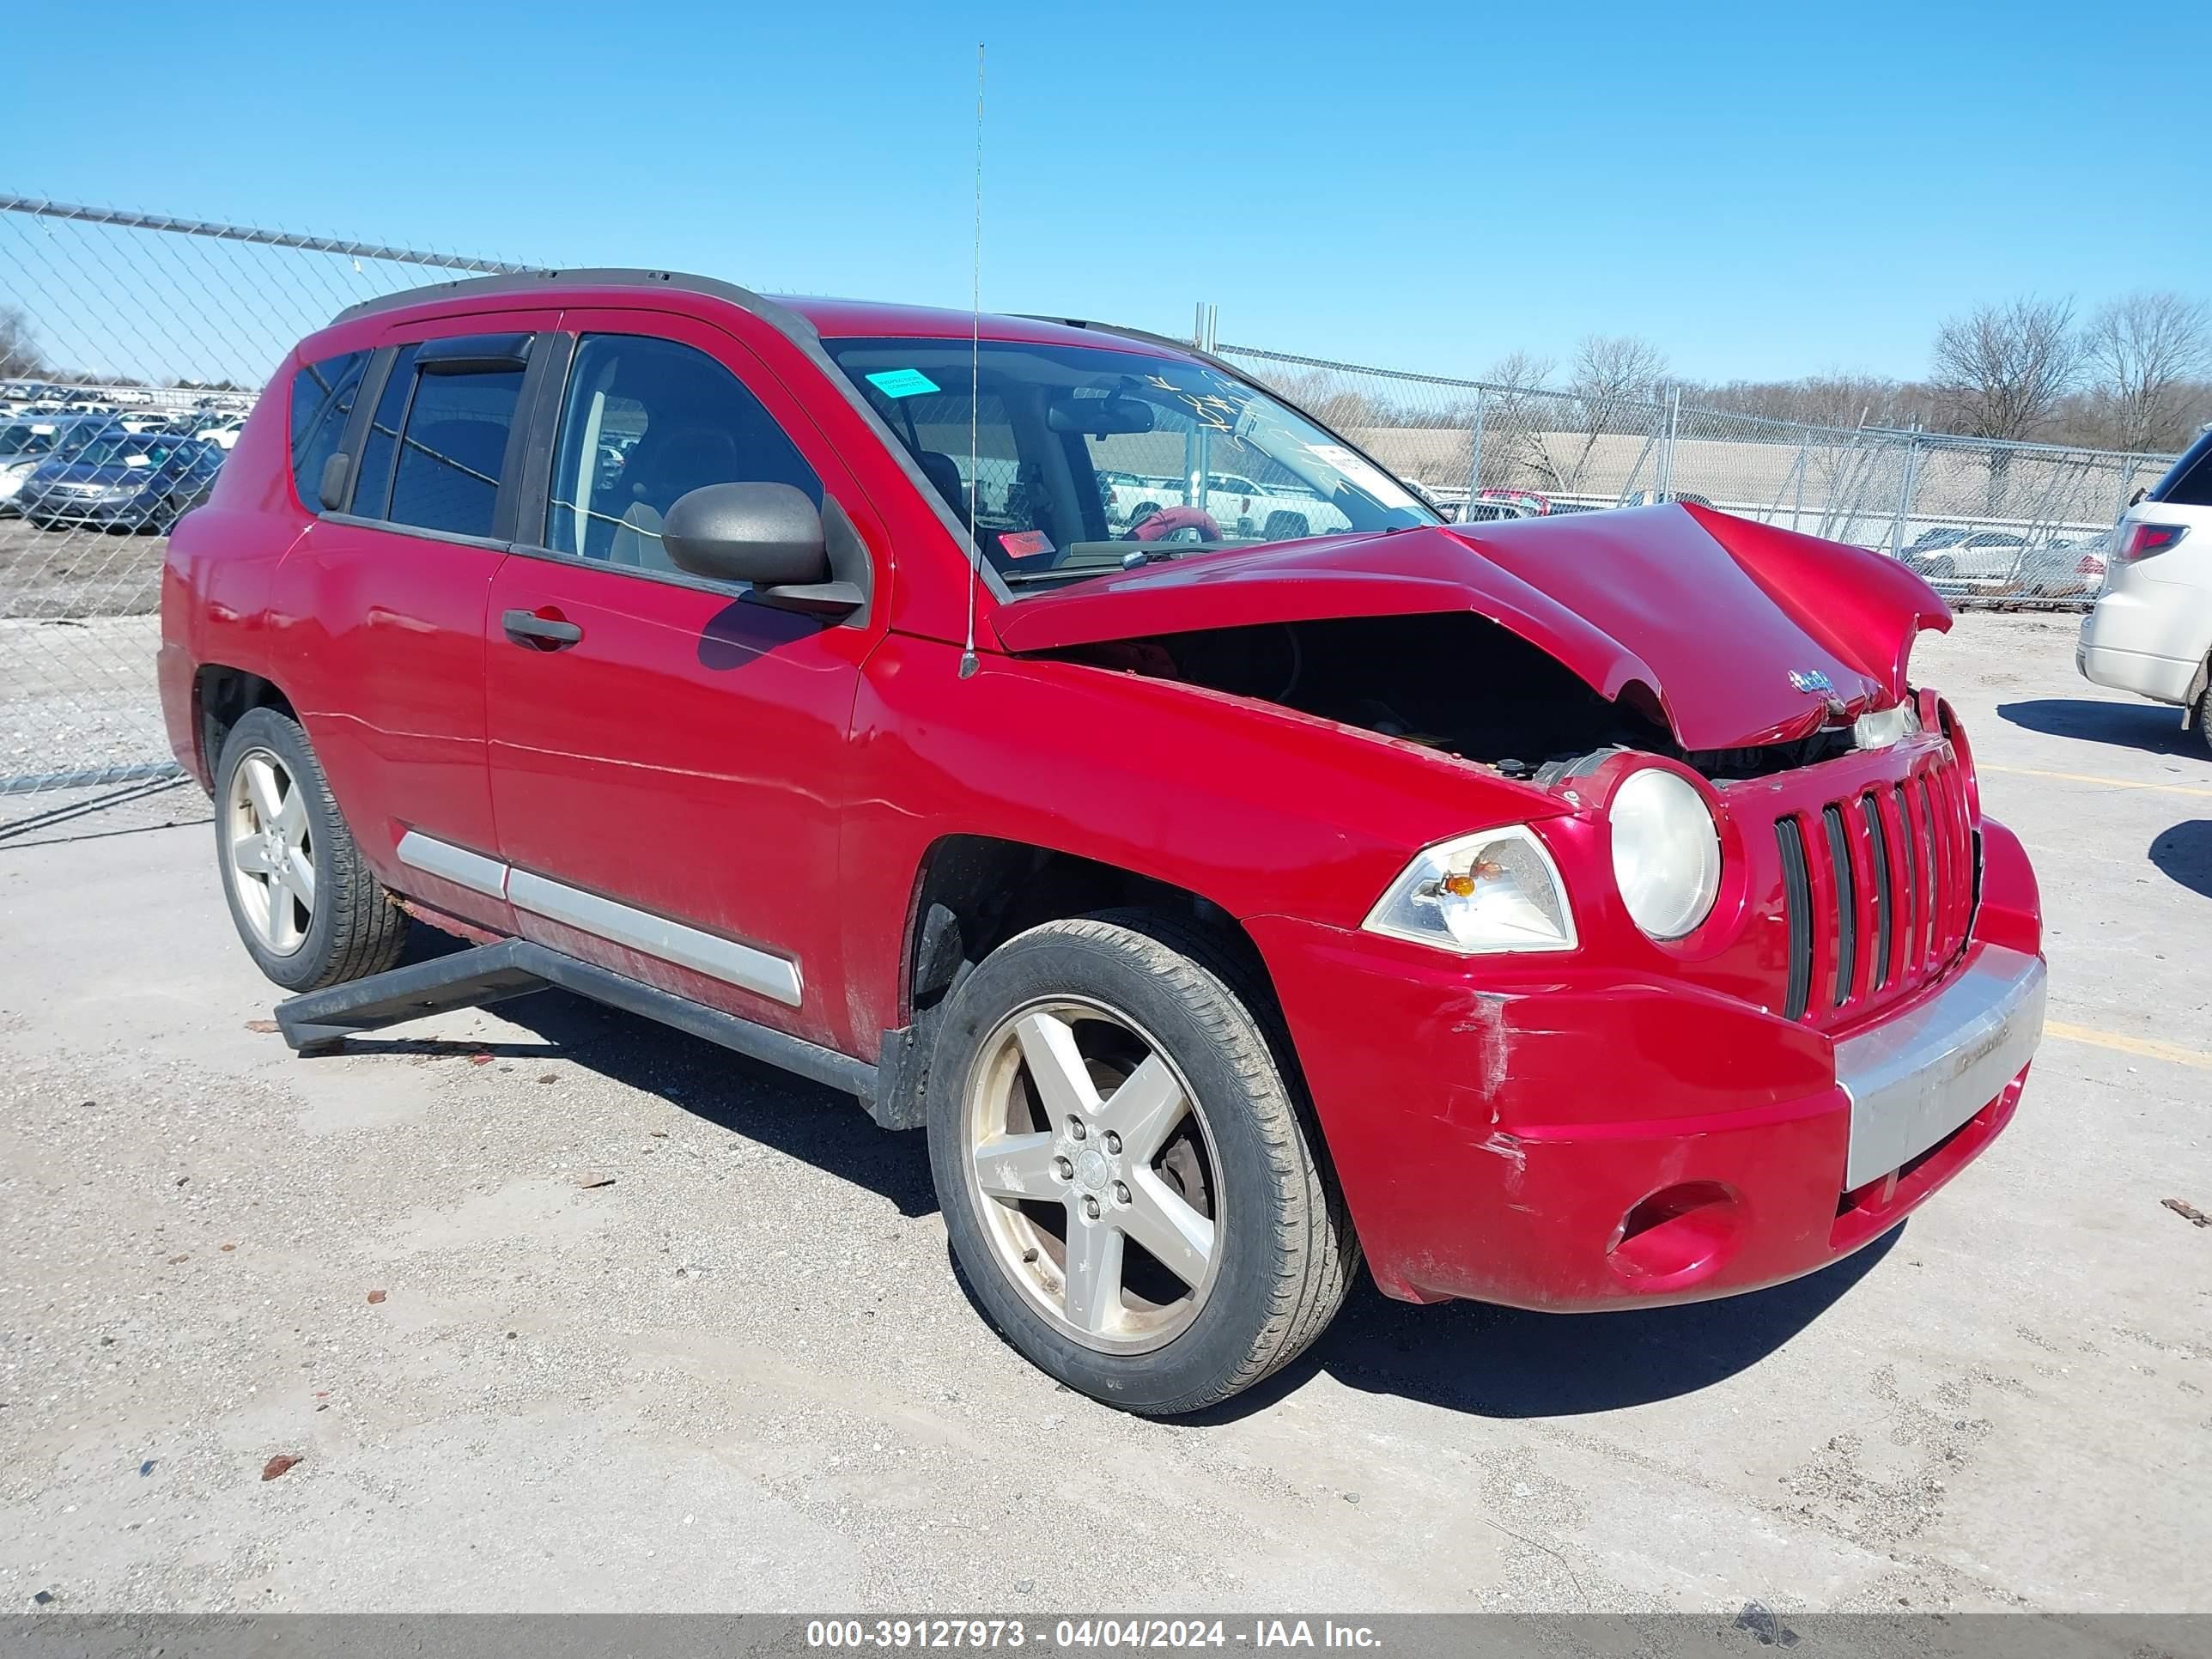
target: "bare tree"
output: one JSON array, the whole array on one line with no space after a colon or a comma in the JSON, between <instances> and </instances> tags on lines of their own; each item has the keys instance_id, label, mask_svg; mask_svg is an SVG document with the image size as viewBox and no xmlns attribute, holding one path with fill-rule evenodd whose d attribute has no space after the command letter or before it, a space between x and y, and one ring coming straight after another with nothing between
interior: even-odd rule
<instances>
[{"instance_id":1,"label":"bare tree","mask_svg":"<svg viewBox=\"0 0 2212 1659\"><path fill-rule=\"evenodd\" d=\"M2159 451L2179 447L2189 434L2195 380L2212 372L2212 306L2169 292L2136 291L2100 307L2084 331L2084 351L2093 377L2092 404L2116 447L2130 451Z\"/></svg>"},{"instance_id":2,"label":"bare tree","mask_svg":"<svg viewBox=\"0 0 2212 1659\"><path fill-rule=\"evenodd\" d=\"M1945 428L1971 436L2020 441L2032 439L2047 424L2060 401L2079 378L2082 346L2074 330L2071 302L2021 298L2002 305L1984 306L1942 323L1934 343L1930 381Z\"/></svg>"},{"instance_id":3,"label":"bare tree","mask_svg":"<svg viewBox=\"0 0 2212 1659\"><path fill-rule=\"evenodd\" d=\"M44 360L35 345L30 326L21 309L0 306L0 378L21 378L43 374L47 369Z\"/></svg>"},{"instance_id":4,"label":"bare tree","mask_svg":"<svg viewBox=\"0 0 2212 1659\"><path fill-rule=\"evenodd\" d=\"M1557 368L1554 358L1518 349L1496 360L1484 373L1484 441L1476 488L1510 487L1533 477L1542 482L1557 482L1544 447L1545 412L1555 402L1545 391Z\"/></svg>"},{"instance_id":5,"label":"bare tree","mask_svg":"<svg viewBox=\"0 0 2212 1659\"><path fill-rule=\"evenodd\" d=\"M1984 306L1942 323L1933 347L1931 381L1942 426L1965 435L2016 442L2033 439L2048 426L2063 398L2079 380L2082 344L2074 330L2072 303L2023 297L2004 304ZM1986 450L1988 512L1998 514L2002 508L2014 452L1999 444Z\"/></svg>"},{"instance_id":6,"label":"bare tree","mask_svg":"<svg viewBox=\"0 0 2212 1659\"><path fill-rule=\"evenodd\" d=\"M1655 398L1670 368L1663 352L1647 341L1631 336L1607 337L1593 335L1583 337L1577 347L1569 390L1589 404L1609 412L1621 404Z\"/></svg>"},{"instance_id":7,"label":"bare tree","mask_svg":"<svg viewBox=\"0 0 2212 1659\"><path fill-rule=\"evenodd\" d=\"M1590 335L1578 343L1567 391L1580 406L1581 445L1572 461L1562 465L1547 455L1544 467L1559 489L1579 491L1601 436L1629 426L1638 405L1655 399L1669 369L1667 357L1657 347L1636 337Z\"/></svg>"},{"instance_id":8,"label":"bare tree","mask_svg":"<svg viewBox=\"0 0 2212 1659\"><path fill-rule=\"evenodd\" d=\"M1541 389L1548 383L1557 367L1555 359L1518 349L1495 361L1480 378L1489 386L1508 393L1523 393Z\"/></svg>"},{"instance_id":9,"label":"bare tree","mask_svg":"<svg viewBox=\"0 0 2212 1659\"><path fill-rule=\"evenodd\" d=\"M1929 404L1925 387L1865 373L1838 368L1789 380L1730 382L1697 388L1694 399L1702 405L1762 418L1838 428L1898 426L1923 416Z\"/></svg>"}]
</instances>

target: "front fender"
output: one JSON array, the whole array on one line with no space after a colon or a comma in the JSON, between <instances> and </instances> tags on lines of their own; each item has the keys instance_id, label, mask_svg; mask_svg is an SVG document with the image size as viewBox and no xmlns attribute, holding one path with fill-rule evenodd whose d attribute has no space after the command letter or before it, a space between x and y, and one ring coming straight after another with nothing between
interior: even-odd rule
<instances>
[{"instance_id":1,"label":"front fender","mask_svg":"<svg viewBox=\"0 0 2212 1659\"><path fill-rule=\"evenodd\" d=\"M1530 787L1426 750L1226 694L1079 664L986 655L974 677L960 679L957 645L890 635L869 659L859 686L852 729L852 787L845 816L840 878L856 1038L897 1025L898 983L909 902L927 849L946 835L1013 841L1097 861L1198 894L1240 920L1279 914L1354 927L1418 848L1474 829L1558 815L1563 803Z\"/></svg>"}]
</instances>

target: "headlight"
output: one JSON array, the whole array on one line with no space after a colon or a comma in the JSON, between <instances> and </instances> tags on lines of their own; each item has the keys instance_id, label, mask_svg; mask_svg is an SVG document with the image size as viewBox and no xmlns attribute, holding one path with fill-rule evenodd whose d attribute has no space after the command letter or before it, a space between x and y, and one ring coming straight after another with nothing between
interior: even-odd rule
<instances>
[{"instance_id":1,"label":"headlight","mask_svg":"<svg viewBox=\"0 0 2212 1659\"><path fill-rule=\"evenodd\" d=\"M1863 714L1854 723L1854 746L1864 751L1891 746L1920 730L1913 699L1909 696L1891 708Z\"/></svg>"},{"instance_id":2,"label":"headlight","mask_svg":"<svg viewBox=\"0 0 2212 1659\"><path fill-rule=\"evenodd\" d=\"M1571 912L1556 868L1539 839L1525 826L1515 825L1468 835L1431 847L1417 855L1376 903L1363 925L1370 931L1463 954L1568 950L1576 943Z\"/></svg>"},{"instance_id":3,"label":"headlight","mask_svg":"<svg viewBox=\"0 0 2212 1659\"><path fill-rule=\"evenodd\" d=\"M1610 808L1612 855L1616 882L1630 915L1646 933L1658 939L1680 939L1694 929L1709 915L1718 890L1722 857L1717 827L1702 794L1680 775L1660 767L1646 767L1632 774L1613 793Z\"/></svg>"}]
</instances>

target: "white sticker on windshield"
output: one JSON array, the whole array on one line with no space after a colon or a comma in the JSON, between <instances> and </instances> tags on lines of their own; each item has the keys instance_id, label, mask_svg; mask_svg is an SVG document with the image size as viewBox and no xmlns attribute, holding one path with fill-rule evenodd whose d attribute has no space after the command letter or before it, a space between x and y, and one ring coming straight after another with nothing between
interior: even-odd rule
<instances>
[{"instance_id":1,"label":"white sticker on windshield","mask_svg":"<svg viewBox=\"0 0 2212 1659\"><path fill-rule=\"evenodd\" d=\"M139 453L132 453L124 457L124 465L129 468L145 468L151 465L149 456Z\"/></svg>"},{"instance_id":2,"label":"white sticker on windshield","mask_svg":"<svg viewBox=\"0 0 2212 1659\"><path fill-rule=\"evenodd\" d=\"M1346 480L1387 509L1419 508L1419 500L1381 470L1344 446L1331 444L1310 444L1304 446L1306 452L1336 469Z\"/></svg>"}]
</instances>

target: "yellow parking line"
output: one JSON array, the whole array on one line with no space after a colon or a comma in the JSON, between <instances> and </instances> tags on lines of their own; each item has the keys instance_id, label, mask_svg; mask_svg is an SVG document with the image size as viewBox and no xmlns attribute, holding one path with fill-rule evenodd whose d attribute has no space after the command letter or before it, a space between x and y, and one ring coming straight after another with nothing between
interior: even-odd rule
<instances>
[{"instance_id":1,"label":"yellow parking line","mask_svg":"<svg viewBox=\"0 0 2212 1659\"><path fill-rule=\"evenodd\" d=\"M2120 779L2095 775L1978 763L1976 769L1982 773L1994 773L2063 781L2114 788L2149 790L2212 799L2212 787Z\"/></svg>"},{"instance_id":2,"label":"yellow parking line","mask_svg":"<svg viewBox=\"0 0 2212 1659\"><path fill-rule=\"evenodd\" d=\"M2045 1035L2057 1039L2105 1048L2136 1055L2203 1069L2212 1069L2212 1054L2151 1039L2134 1037L2053 1020L2046 1020L2044 1029Z\"/></svg>"}]
</instances>

